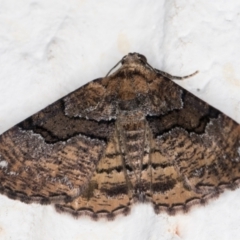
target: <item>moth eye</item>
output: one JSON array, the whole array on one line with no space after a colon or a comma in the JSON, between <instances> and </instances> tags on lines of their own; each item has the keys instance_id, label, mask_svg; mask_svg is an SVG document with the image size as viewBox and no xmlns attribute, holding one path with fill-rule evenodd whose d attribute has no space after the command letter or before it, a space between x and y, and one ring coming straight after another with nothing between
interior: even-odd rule
<instances>
[{"instance_id":1,"label":"moth eye","mask_svg":"<svg viewBox=\"0 0 240 240\"><path fill-rule=\"evenodd\" d=\"M138 54L138 59L144 63L148 62L147 61L147 59L144 55Z\"/></svg>"}]
</instances>

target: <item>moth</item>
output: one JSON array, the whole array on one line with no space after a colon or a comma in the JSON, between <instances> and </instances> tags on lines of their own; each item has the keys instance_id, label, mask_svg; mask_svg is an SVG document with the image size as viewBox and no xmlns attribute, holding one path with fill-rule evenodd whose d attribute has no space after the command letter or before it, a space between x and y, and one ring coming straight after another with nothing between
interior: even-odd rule
<instances>
[{"instance_id":1,"label":"moth","mask_svg":"<svg viewBox=\"0 0 240 240\"><path fill-rule=\"evenodd\" d=\"M239 186L240 176L240 127L236 122L174 83L171 79L182 79L193 75L182 77L176 77L151 67L148 63L146 57L138 53L129 53L118 63L122 66L113 73L109 74L105 77L92 81L18 124L0 136L0 192L13 199L18 199L26 203L37 202L43 204L55 204L57 211L70 213L76 217L85 214L95 218L104 216L110 219L119 213L129 214L131 205L135 202L151 202L156 213L164 211L173 214L181 210L187 212L192 205L205 203L211 198L218 196L225 188L234 189Z\"/></svg>"}]
</instances>

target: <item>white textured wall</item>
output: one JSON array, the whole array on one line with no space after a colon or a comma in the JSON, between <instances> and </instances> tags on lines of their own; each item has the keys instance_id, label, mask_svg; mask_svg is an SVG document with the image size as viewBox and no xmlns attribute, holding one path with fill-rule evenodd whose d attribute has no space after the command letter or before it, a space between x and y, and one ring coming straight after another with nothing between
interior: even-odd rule
<instances>
[{"instance_id":1,"label":"white textured wall","mask_svg":"<svg viewBox=\"0 0 240 240\"><path fill-rule=\"evenodd\" d=\"M175 75L187 75L197 70L201 71L198 75L181 83L187 89L233 118L240 123L240 2L236 0L222 1L196 0L118 0L67 0L0 0L0 132L2 132L56 100L91 80L105 75L110 68L124 55L134 51L144 54L152 66ZM118 240L196 239L240 239L240 190L226 192L206 206L196 207L189 213L170 217L166 214L155 215L151 206L144 204L133 207L130 215L126 217L121 216L111 222L104 220L95 222L85 216L77 220L68 215L55 213L53 206L29 205L0 196L0 239L39 240L45 239Z\"/></svg>"}]
</instances>

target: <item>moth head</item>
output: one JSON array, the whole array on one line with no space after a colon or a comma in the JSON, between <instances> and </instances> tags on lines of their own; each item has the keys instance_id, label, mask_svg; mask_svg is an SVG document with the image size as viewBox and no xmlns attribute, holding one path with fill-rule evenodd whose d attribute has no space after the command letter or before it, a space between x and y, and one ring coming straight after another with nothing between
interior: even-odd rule
<instances>
[{"instance_id":1,"label":"moth head","mask_svg":"<svg viewBox=\"0 0 240 240\"><path fill-rule=\"evenodd\" d=\"M137 63L144 64L144 66L147 62L147 58L143 55L138 53L129 53L129 54L123 57L121 61L121 64L124 65L124 64Z\"/></svg>"},{"instance_id":2,"label":"moth head","mask_svg":"<svg viewBox=\"0 0 240 240\"><path fill-rule=\"evenodd\" d=\"M127 64L125 65L130 64L140 64L146 66L151 66L147 63L147 59L144 55L137 53L130 53L126 55L114 66L114 67L110 69L111 70L107 73L106 77L121 63L122 65Z\"/></svg>"}]
</instances>

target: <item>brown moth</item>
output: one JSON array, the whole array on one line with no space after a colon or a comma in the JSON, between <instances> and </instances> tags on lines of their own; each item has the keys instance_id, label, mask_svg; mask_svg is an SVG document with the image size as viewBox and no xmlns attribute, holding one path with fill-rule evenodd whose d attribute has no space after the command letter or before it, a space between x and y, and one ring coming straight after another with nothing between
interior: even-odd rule
<instances>
[{"instance_id":1,"label":"brown moth","mask_svg":"<svg viewBox=\"0 0 240 240\"><path fill-rule=\"evenodd\" d=\"M58 211L65 211L77 216L86 214L95 218L103 216L112 218L118 213L128 213L132 203L136 201L145 202L151 202L156 212L167 211L170 215L179 210L187 211L194 204L204 203L209 199L217 196L226 188L234 189L239 186L240 172L240 126L230 118L196 97L170 80L186 78L194 74L182 78L173 76L151 67L143 55L136 53L129 53L120 61L122 66L109 76L92 81L18 124L0 136L0 192L13 199L18 199L24 202L38 202L44 204L55 203Z\"/></svg>"}]
</instances>

